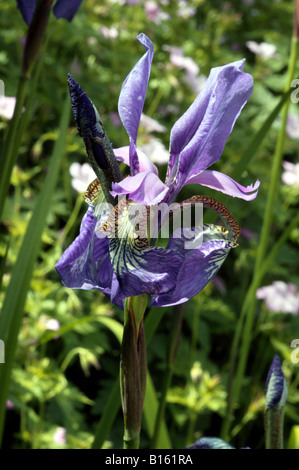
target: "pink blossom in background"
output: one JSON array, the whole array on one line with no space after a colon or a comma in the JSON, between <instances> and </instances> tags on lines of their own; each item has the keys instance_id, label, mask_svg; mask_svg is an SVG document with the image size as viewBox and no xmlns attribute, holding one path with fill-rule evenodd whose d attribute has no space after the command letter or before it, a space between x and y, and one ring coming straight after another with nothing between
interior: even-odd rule
<instances>
[{"instance_id":1,"label":"pink blossom in background","mask_svg":"<svg viewBox=\"0 0 299 470\"><path fill-rule=\"evenodd\" d=\"M199 75L200 71L200 68L192 58L184 56L182 48L165 45L163 49L170 52L170 62L176 67L184 69L186 73L183 79L185 83L187 83L192 91L197 94L204 88L207 78L203 75Z\"/></svg>"},{"instance_id":2,"label":"pink blossom in background","mask_svg":"<svg viewBox=\"0 0 299 470\"><path fill-rule=\"evenodd\" d=\"M246 239L250 239L255 238L257 237L257 233L256 233L245 227L243 228L242 226L241 232L241 236L242 236Z\"/></svg>"},{"instance_id":3,"label":"pink blossom in background","mask_svg":"<svg viewBox=\"0 0 299 470\"><path fill-rule=\"evenodd\" d=\"M111 121L115 127L120 127L121 125L121 121L117 112L113 111L109 113L109 117Z\"/></svg>"},{"instance_id":4,"label":"pink blossom in background","mask_svg":"<svg viewBox=\"0 0 299 470\"><path fill-rule=\"evenodd\" d=\"M66 442L66 429L62 427L58 427L55 432L53 436L53 441L56 443L61 444L65 444Z\"/></svg>"},{"instance_id":5,"label":"pink blossom in background","mask_svg":"<svg viewBox=\"0 0 299 470\"><path fill-rule=\"evenodd\" d=\"M298 139L299 137L299 115L289 113L287 118L286 131L286 132L291 139Z\"/></svg>"},{"instance_id":6,"label":"pink blossom in background","mask_svg":"<svg viewBox=\"0 0 299 470\"><path fill-rule=\"evenodd\" d=\"M146 1L144 5L147 18L149 21L153 21L155 24L159 24L163 21L166 21L170 19L170 15L168 13L161 10L157 2L153 1Z\"/></svg>"},{"instance_id":7,"label":"pink blossom in background","mask_svg":"<svg viewBox=\"0 0 299 470\"><path fill-rule=\"evenodd\" d=\"M282 177L281 177L284 184L292 186L298 186L299 188L299 163L294 164L290 162L284 161L282 165L285 171L282 173Z\"/></svg>"},{"instance_id":8,"label":"pink blossom in background","mask_svg":"<svg viewBox=\"0 0 299 470\"><path fill-rule=\"evenodd\" d=\"M213 279L213 280L214 285L218 291L222 294L225 294L227 291L225 283L223 280L220 276L216 275Z\"/></svg>"},{"instance_id":9,"label":"pink blossom in background","mask_svg":"<svg viewBox=\"0 0 299 470\"><path fill-rule=\"evenodd\" d=\"M13 409L14 407L14 405L12 401L8 399L7 401L6 399L6 409L9 410Z\"/></svg>"},{"instance_id":10,"label":"pink blossom in background","mask_svg":"<svg viewBox=\"0 0 299 470\"><path fill-rule=\"evenodd\" d=\"M257 290L256 295L257 299L263 299L268 309L273 312L280 312L293 314L295 315L299 313L299 294L297 286L291 283L286 283L282 281L276 281L271 285L262 287Z\"/></svg>"},{"instance_id":11,"label":"pink blossom in background","mask_svg":"<svg viewBox=\"0 0 299 470\"><path fill-rule=\"evenodd\" d=\"M145 4L145 9L147 17L150 20L154 20L161 11L157 2L153 1L146 1Z\"/></svg>"}]
</instances>

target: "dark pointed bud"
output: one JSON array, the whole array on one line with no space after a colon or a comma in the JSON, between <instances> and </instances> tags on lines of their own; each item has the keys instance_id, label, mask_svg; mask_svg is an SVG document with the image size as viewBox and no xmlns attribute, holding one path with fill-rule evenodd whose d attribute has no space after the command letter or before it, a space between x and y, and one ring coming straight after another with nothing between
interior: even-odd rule
<instances>
[{"instance_id":1,"label":"dark pointed bud","mask_svg":"<svg viewBox=\"0 0 299 470\"><path fill-rule=\"evenodd\" d=\"M113 203L113 199L110 193L113 182L119 182L122 178L120 170L109 139L104 128L103 123L96 108L90 99L73 77L69 73L68 78L68 82L72 107L75 120L78 131L84 142L88 159L99 180L102 189L108 202Z\"/></svg>"},{"instance_id":2,"label":"dark pointed bud","mask_svg":"<svg viewBox=\"0 0 299 470\"><path fill-rule=\"evenodd\" d=\"M202 437L195 442L191 445L186 448L189 449L235 449L235 448L225 441L219 438L213 437Z\"/></svg>"},{"instance_id":3,"label":"dark pointed bud","mask_svg":"<svg viewBox=\"0 0 299 470\"><path fill-rule=\"evenodd\" d=\"M23 72L25 76L29 76L38 56L42 46L51 10L52 6L53 0L40 0L37 4L35 10L34 15L29 27L27 35L23 58Z\"/></svg>"},{"instance_id":4,"label":"dark pointed bud","mask_svg":"<svg viewBox=\"0 0 299 470\"><path fill-rule=\"evenodd\" d=\"M266 443L266 449L283 449L283 421L284 407L287 399L288 391L286 381L282 371L279 357L275 355L268 373L266 384L266 405L264 419L265 423Z\"/></svg>"}]
</instances>

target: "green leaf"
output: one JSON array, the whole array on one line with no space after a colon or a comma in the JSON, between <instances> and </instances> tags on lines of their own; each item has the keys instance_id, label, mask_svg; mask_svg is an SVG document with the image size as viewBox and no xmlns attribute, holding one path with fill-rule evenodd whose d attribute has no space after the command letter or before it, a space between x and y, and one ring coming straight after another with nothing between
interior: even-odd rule
<instances>
[{"instance_id":1,"label":"green leaf","mask_svg":"<svg viewBox=\"0 0 299 470\"><path fill-rule=\"evenodd\" d=\"M6 363L1 366L0 371L0 379L1 383L0 394L0 440L1 442L4 421L6 400L11 372L13 364L17 342L18 335L22 322L25 301L29 287L35 262L38 256L42 235L51 203L52 196L56 186L59 174L61 161L64 150L66 136L70 118L70 106L68 96L63 104L63 113L61 117L58 135L58 138L55 144L49 166L49 170L42 190L38 198L18 255L18 257L12 271L11 280L6 293L0 317L0 337L4 340L5 348Z\"/></svg>"}]
</instances>

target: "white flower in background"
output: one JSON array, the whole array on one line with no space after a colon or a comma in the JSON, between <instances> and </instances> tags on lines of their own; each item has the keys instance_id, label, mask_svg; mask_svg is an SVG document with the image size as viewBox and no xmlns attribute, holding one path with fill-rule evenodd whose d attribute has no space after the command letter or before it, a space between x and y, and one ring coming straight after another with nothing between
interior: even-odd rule
<instances>
[{"instance_id":1,"label":"white flower in background","mask_svg":"<svg viewBox=\"0 0 299 470\"><path fill-rule=\"evenodd\" d=\"M96 176L91 166L87 162L82 165L76 162L70 165L69 171L72 177L72 183L71 181L72 186L77 192L81 193L86 191L88 186L96 177Z\"/></svg>"},{"instance_id":2,"label":"white flower in background","mask_svg":"<svg viewBox=\"0 0 299 470\"><path fill-rule=\"evenodd\" d=\"M277 53L276 52L276 46L273 45L265 42L259 43L258 43L254 41L247 41L246 44L247 48L262 59L265 60L279 57Z\"/></svg>"},{"instance_id":3,"label":"white flower in background","mask_svg":"<svg viewBox=\"0 0 299 470\"><path fill-rule=\"evenodd\" d=\"M140 123L143 128L148 132L150 133L153 132L165 132L167 131L166 127L162 125L156 120L142 113L141 116Z\"/></svg>"},{"instance_id":4,"label":"white flower in background","mask_svg":"<svg viewBox=\"0 0 299 470\"><path fill-rule=\"evenodd\" d=\"M149 136L149 140L145 143L138 146L138 149L142 150L149 157L152 162L160 164L164 164L168 163L169 159L169 153L168 151L160 140L155 137L151 136Z\"/></svg>"},{"instance_id":5,"label":"white flower in background","mask_svg":"<svg viewBox=\"0 0 299 470\"><path fill-rule=\"evenodd\" d=\"M106 39L116 39L118 36L118 31L115 26L110 27L110 28L104 25L101 25L99 29L100 34Z\"/></svg>"},{"instance_id":6,"label":"white flower in background","mask_svg":"<svg viewBox=\"0 0 299 470\"><path fill-rule=\"evenodd\" d=\"M293 139L298 139L299 137L299 115L289 113L287 118L286 131L289 137Z\"/></svg>"},{"instance_id":7,"label":"white flower in background","mask_svg":"<svg viewBox=\"0 0 299 470\"><path fill-rule=\"evenodd\" d=\"M203 75L199 75L200 69L194 60L190 57L185 57L181 48L166 45L162 48L170 53L170 62L176 67L184 69L186 73L183 79L185 83L187 83L195 94L198 94L204 86L206 82L207 78Z\"/></svg>"},{"instance_id":8,"label":"white flower in background","mask_svg":"<svg viewBox=\"0 0 299 470\"><path fill-rule=\"evenodd\" d=\"M58 427L55 432L53 436L53 440L55 443L64 444L66 443L66 429L62 427Z\"/></svg>"},{"instance_id":9,"label":"white flower in background","mask_svg":"<svg viewBox=\"0 0 299 470\"><path fill-rule=\"evenodd\" d=\"M52 318L48 320L47 320L45 325L47 330L56 331L60 329L60 325L59 321L53 318Z\"/></svg>"},{"instance_id":10,"label":"white flower in background","mask_svg":"<svg viewBox=\"0 0 299 470\"><path fill-rule=\"evenodd\" d=\"M186 0L179 0L178 5L178 10L177 12L178 16L186 18L194 16L196 12L196 8L192 7L191 7L187 4L190 3Z\"/></svg>"},{"instance_id":11,"label":"white flower in background","mask_svg":"<svg viewBox=\"0 0 299 470\"><path fill-rule=\"evenodd\" d=\"M256 297L259 299L264 299L267 307L270 311L277 312L290 313L295 315L299 313L299 293L297 288L294 284L290 283L286 283L282 281L276 281L271 285L262 287L256 291Z\"/></svg>"},{"instance_id":12,"label":"white flower in background","mask_svg":"<svg viewBox=\"0 0 299 470\"><path fill-rule=\"evenodd\" d=\"M207 77L203 75L195 76L187 73L185 77L184 78L185 83L187 83L190 87L190 89L194 92L192 93L198 94L204 87L206 83L207 79Z\"/></svg>"},{"instance_id":13,"label":"white flower in background","mask_svg":"<svg viewBox=\"0 0 299 470\"><path fill-rule=\"evenodd\" d=\"M12 119L15 107L16 102L16 98L14 97L8 97L0 95L0 116L1 116L7 119Z\"/></svg>"},{"instance_id":14,"label":"white flower in background","mask_svg":"<svg viewBox=\"0 0 299 470\"><path fill-rule=\"evenodd\" d=\"M285 161L283 163L283 167L285 171L282 174L282 180L284 184L292 186L298 186L299 188L299 163L295 164Z\"/></svg>"}]
</instances>

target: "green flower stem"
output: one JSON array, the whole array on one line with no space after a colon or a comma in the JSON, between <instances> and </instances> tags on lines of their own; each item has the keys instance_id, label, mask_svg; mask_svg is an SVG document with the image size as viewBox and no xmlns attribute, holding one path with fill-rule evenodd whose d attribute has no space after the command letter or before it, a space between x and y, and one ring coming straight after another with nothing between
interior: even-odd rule
<instances>
[{"instance_id":1,"label":"green flower stem","mask_svg":"<svg viewBox=\"0 0 299 470\"><path fill-rule=\"evenodd\" d=\"M13 116L9 126L8 134L5 142L4 151L1 156L0 173L0 220L1 218L6 196L8 192L12 170L16 161L17 155L14 151L14 147L17 136L18 129L23 107L27 93L29 80L27 76L21 75L19 79L15 108Z\"/></svg>"},{"instance_id":2,"label":"green flower stem","mask_svg":"<svg viewBox=\"0 0 299 470\"><path fill-rule=\"evenodd\" d=\"M275 406L265 411L264 419L265 423L265 445L266 449L283 449L283 437L284 415L284 407Z\"/></svg>"},{"instance_id":3,"label":"green flower stem","mask_svg":"<svg viewBox=\"0 0 299 470\"><path fill-rule=\"evenodd\" d=\"M238 400L243 380L248 356L255 311L257 302L256 295L256 291L260 284L262 277L261 273L265 274L265 258L268 245L277 189L283 154L283 149L289 102L283 106L282 117L282 121L276 147L271 173L271 178L260 241L258 248L252 283L250 287L242 309L233 344L233 357L231 363L231 371L234 371L234 366L238 351L239 339L242 331L241 349L238 363L236 377L233 385L229 394L229 405L225 422L224 421L223 435L228 436L232 417L233 406ZM289 89L296 70L296 62L298 51L298 38L294 37L292 39L287 79L286 90ZM243 329L243 321L246 322Z\"/></svg>"},{"instance_id":4,"label":"green flower stem","mask_svg":"<svg viewBox=\"0 0 299 470\"><path fill-rule=\"evenodd\" d=\"M92 447L94 449L101 449L109 433L120 407L121 403L119 391L119 382L117 379L113 387L99 423L97 427ZM165 308L157 307L148 312L147 316L144 323L146 332L146 343L149 344L155 331L165 314L166 310ZM151 385L151 381L147 380L149 386ZM150 390L146 390L150 391L152 387L146 387ZM150 404L152 411L152 401Z\"/></svg>"},{"instance_id":5,"label":"green flower stem","mask_svg":"<svg viewBox=\"0 0 299 470\"><path fill-rule=\"evenodd\" d=\"M173 371L173 366L176 355L178 345L180 337L182 322L183 315L185 307L185 304L181 304L173 307L173 311L172 318L172 323L170 329L170 334L167 351L167 356L166 369L164 375L164 379L162 388L160 401L158 411L156 417L154 431L151 443L151 448L156 450L160 432L162 421L163 423L168 388L170 387Z\"/></svg>"},{"instance_id":6,"label":"green flower stem","mask_svg":"<svg viewBox=\"0 0 299 470\"><path fill-rule=\"evenodd\" d=\"M147 303L147 295L144 294L139 296L127 298L125 301L125 308L124 329L122 343L120 371L121 399L124 419L124 426L123 449L138 449L139 445L142 413L146 384L147 367L146 358L146 346L143 319Z\"/></svg>"}]
</instances>

